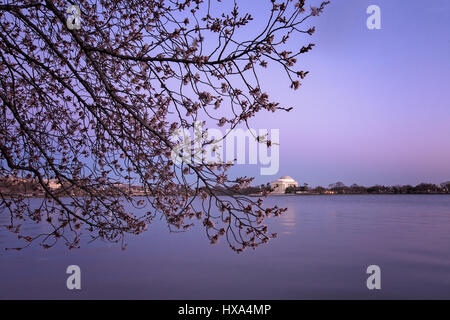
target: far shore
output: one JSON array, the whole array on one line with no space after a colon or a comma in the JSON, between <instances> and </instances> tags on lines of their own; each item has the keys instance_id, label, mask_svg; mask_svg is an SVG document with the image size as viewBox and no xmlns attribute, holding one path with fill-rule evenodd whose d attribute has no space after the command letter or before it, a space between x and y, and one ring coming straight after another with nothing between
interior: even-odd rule
<instances>
[{"instance_id":1,"label":"far shore","mask_svg":"<svg viewBox=\"0 0 450 320\"><path fill-rule=\"evenodd\" d=\"M438 185L431 183L421 183L415 186L409 185L398 185L392 186L376 185L368 187L362 186L355 184L347 186L342 182L338 182L330 185L326 188L321 186L313 187L309 187L306 182L302 186L298 186L298 183L293 180L296 183L280 189L273 187L269 184L256 186L248 186L241 189L236 189L218 186L210 190L213 195L220 196L248 196L252 197L277 196L324 196L347 195L416 195L420 194L425 195L435 195L450 194L450 181L444 182ZM107 187L100 190L93 190L94 194L87 193L88 190L82 190L74 188L65 183L50 179L46 181L47 187L45 189L51 189L52 196L60 198L80 197L103 196L120 197L120 196L143 197L147 197L151 191L140 185L136 185L121 183L114 183ZM3 198L46 198L46 193L43 187L36 180L31 178L5 177L0 176L0 193ZM189 190L189 195L193 196L196 190ZM285 187L286 183L282 185Z\"/></svg>"},{"instance_id":2,"label":"far shore","mask_svg":"<svg viewBox=\"0 0 450 320\"><path fill-rule=\"evenodd\" d=\"M403 194L397 193L398 194L392 193L362 193L358 194L354 193L336 194L330 194L308 193L295 194L291 193L273 193L266 195L270 197L288 196L292 197L297 196L327 196L331 197L336 196L378 196L383 195L400 196L423 195L450 195L449 193L408 193L410 194L404 193ZM40 194L38 195L2 195L6 199L13 199L19 197L29 199L35 198L36 199L44 199L46 195ZM77 197L78 198L87 197L87 195L65 195L60 197L58 197L62 199L67 198ZM257 197L265 197L261 194L243 194L240 196ZM147 197L146 195L140 194L135 194L130 197ZM221 196L227 196L225 195L218 195Z\"/></svg>"},{"instance_id":3,"label":"far shore","mask_svg":"<svg viewBox=\"0 0 450 320\"><path fill-rule=\"evenodd\" d=\"M308 193L303 193L299 194L289 193L273 193L266 195L269 196L364 196L371 195L369 196L388 195L396 196L401 195L405 196L412 195L450 195L449 193L342 193L330 194ZM260 194L250 194L246 196L259 197L263 196Z\"/></svg>"}]
</instances>

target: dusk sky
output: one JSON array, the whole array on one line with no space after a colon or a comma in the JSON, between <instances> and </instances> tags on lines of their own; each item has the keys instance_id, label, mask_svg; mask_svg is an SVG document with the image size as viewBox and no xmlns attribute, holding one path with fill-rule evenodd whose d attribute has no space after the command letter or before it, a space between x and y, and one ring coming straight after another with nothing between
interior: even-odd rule
<instances>
[{"instance_id":1,"label":"dusk sky","mask_svg":"<svg viewBox=\"0 0 450 320\"><path fill-rule=\"evenodd\" d=\"M299 45L311 42L317 44L312 51L300 57L300 65L310 72L297 91L290 90L285 76L274 71L263 76L265 89L271 96L286 106L295 106L291 112L261 113L252 120L251 128L280 128L280 170L275 176L260 176L258 165L241 165L233 169L232 173L256 177L255 183L265 183L284 175L290 175L301 183L307 182L312 186L330 184L340 180L347 184L375 185L416 184L423 182L441 183L450 179L450 0L437 0L428 2L405 0L333 0L320 17L311 21L316 27L316 33ZM366 9L373 3L381 8L381 30L369 30L366 26ZM251 11L256 17L255 7Z\"/></svg>"}]
</instances>

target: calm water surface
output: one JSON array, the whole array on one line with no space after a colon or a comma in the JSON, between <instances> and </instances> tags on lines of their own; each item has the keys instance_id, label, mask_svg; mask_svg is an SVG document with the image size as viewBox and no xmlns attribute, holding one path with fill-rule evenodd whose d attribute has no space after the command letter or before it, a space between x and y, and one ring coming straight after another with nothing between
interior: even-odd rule
<instances>
[{"instance_id":1,"label":"calm water surface","mask_svg":"<svg viewBox=\"0 0 450 320\"><path fill-rule=\"evenodd\" d=\"M223 242L211 247L202 228L179 234L170 234L162 221L155 221L143 235L128 238L128 249L123 251L117 246L102 242L98 242L70 251L61 246L46 251L36 246L20 252L0 251L0 299L24 298L41 299L52 298L67 299L89 298L102 299L340 299L376 299L383 298L424 299L437 298L450 299L450 195L388 195L356 196L276 196L268 198L267 203L288 207L289 211L283 217L270 219L271 230L278 232L280 236L265 246L236 255ZM66 289L66 267L72 264L80 265L82 272L82 291L70 291ZM381 290L368 290L366 286L366 268L373 263L381 267ZM11 236L4 231L0 231L0 248L13 244ZM7 224L5 215L0 213L0 224ZM26 228L37 229L40 225L27 225Z\"/></svg>"}]
</instances>

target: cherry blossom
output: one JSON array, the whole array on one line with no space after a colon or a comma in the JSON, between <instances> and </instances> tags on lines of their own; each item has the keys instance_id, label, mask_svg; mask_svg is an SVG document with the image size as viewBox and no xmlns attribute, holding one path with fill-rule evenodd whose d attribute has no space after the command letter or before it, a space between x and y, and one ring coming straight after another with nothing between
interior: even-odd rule
<instances>
[{"instance_id":1,"label":"cherry blossom","mask_svg":"<svg viewBox=\"0 0 450 320\"><path fill-rule=\"evenodd\" d=\"M299 48L296 34L308 37L314 33L314 27L303 28L305 20L322 12L327 0L318 8L305 11L306 1L266 1L270 6L264 26L251 38L254 16L240 11L236 1L228 8L219 0L124 0L82 0L78 2L81 14L81 29L68 29L66 22L67 1L58 0L14 1L0 3L0 176L30 182L30 192L42 193L39 206L33 205L24 194L1 194L0 214L11 216L7 229L18 235L25 247L36 241L46 250L61 240L70 248L79 248L82 232L92 238L118 243L125 249L125 235L151 232L151 224L155 218L163 217L172 232L184 231L200 220L211 243L218 243L221 236L237 252L256 247L274 237L263 222L268 215L279 216L286 208L265 208L262 200L243 196L240 191L251 184L252 178L231 178L228 173L229 163L173 163L171 154L175 146L169 137L178 129L194 130L195 121L208 119L212 123L232 129L239 125L248 126L248 121L261 110L287 111L291 109L272 102L258 76L272 67L281 67L286 73L287 88L299 89L301 80L309 73L297 67L299 55L307 53L314 46L305 39L305 45ZM29 234L19 227L25 220L46 225L41 234ZM262 196L267 195L270 189L262 189ZM134 189L138 189L141 196L135 196Z\"/></svg>"}]
</instances>

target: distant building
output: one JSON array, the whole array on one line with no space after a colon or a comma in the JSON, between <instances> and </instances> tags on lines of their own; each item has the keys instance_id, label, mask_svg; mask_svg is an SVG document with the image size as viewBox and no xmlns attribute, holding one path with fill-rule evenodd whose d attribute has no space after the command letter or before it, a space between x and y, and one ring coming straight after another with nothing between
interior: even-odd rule
<instances>
[{"instance_id":1,"label":"distant building","mask_svg":"<svg viewBox=\"0 0 450 320\"><path fill-rule=\"evenodd\" d=\"M298 182L293 179L292 177L288 176L284 176L270 183L272 190L273 188L273 193L285 193L286 188L291 187L298 187Z\"/></svg>"},{"instance_id":2,"label":"distant building","mask_svg":"<svg viewBox=\"0 0 450 320\"><path fill-rule=\"evenodd\" d=\"M58 189L62 186L58 181L57 179L44 179L44 182L47 183L48 187L53 190Z\"/></svg>"}]
</instances>

